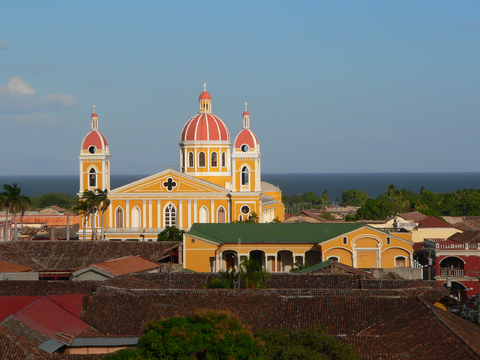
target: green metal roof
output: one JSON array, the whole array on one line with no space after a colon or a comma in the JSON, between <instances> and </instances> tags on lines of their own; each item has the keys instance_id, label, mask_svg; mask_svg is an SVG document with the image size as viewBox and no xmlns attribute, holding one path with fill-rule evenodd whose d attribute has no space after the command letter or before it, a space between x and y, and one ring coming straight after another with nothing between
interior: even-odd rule
<instances>
[{"instance_id":1,"label":"green metal roof","mask_svg":"<svg viewBox=\"0 0 480 360\"><path fill-rule=\"evenodd\" d=\"M265 224L249 223L209 224L193 224L191 229L187 234L214 242L219 244L230 243L238 243L239 237L242 243L321 243L366 226L365 224L357 223L317 223L313 224L307 223L269 223Z\"/></svg>"},{"instance_id":2,"label":"green metal roof","mask_svg":"<svg viewBox=\"0 0 480 360\"><path fill-rule=\"evenodd\" d=\"M296 271L294 272L298 274L301 273L309 273L326 268L330 266L331 264L331 260L327 260L325 261L309 267Z\"/></svg>"}]
</instances>

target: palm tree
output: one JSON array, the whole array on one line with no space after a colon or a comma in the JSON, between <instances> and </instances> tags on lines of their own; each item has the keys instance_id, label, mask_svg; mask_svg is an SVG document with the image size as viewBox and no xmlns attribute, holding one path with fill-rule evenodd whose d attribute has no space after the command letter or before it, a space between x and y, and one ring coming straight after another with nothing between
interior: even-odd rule
<instances>
[{"instance_id":1,"label":"palm tree","mask_svg":"<svg viewBox=\"0 0 480 360\"><path fill-rule=\"evenodd\" d=\"M24 213L31 202L27 196L21 195L21 189L17 186L17 182L12 185L6 184L3 186L4 190L1 194L1 204L6 210L6 226L8 222L8 211L13 212L14 216L14 237L17 242L18 240L17 213L21 212L20 213L23 218Z\"/></svg>"},{"instance_id":2,"label":"palm tree","mask_svg":"<svg viewBox=\"0 0 480 360\"><path fill-rule=\"evenodd\" d=\"M263 269L261 265L256 260L249 258L251 259L244 259L241 264L239 274L240 279L244 280L246 288L252 288L263 287L265 284L265 280L271 277L269 273Z\"/></svg>"},{"instance_id":3,"label":"palm tree","mask_svg":"<svg viewBox=\"0 0 480 360\"><path fill-rule=\"evenodd\" d=\"M74 210L78 211L80 215L82 215L84 220L83 229L83 241L86 241L86 222L87 222L90 215L90 211L89 206L87 201L79 199L78 203Z\"/></svg>"},{"instance_id":4,"label":"palm tree","mask_svg":"<svg viewBox=\"0 0 480 360\"><path fill-rule=\"evenodd\" d=\"M5 226L4 241L7 241L8 239L8 208L9 206L8 199L3 193L0 193L0 210L5 209L6 213L5 218Z\"/></svg>"},{"instance_id":5,"label":"palm tree","mask_svg":"<svg viewBox=\"0 0 480 360\"><path fill-rule=\"evenodd\" d=\"M101 223L101 240L105 240L104 227L104 214L110 205L111 203L110 199L108 197L108 190L106 189L102 191L101 189L97 189L95 190L96 194L96 198L98 203L100 207L100 210L102 214Z\"/></svg>"},{"instance_id":6,"label":"palm tree","mask_svg":"<svg viewBox=\"0 0 480 360\"><path fill-rule=\"evenodd\" d=\"M97 212L99 204L96 192L95 192L91 190L85 190L82 195L82 199L86 204L85 206L88 213L88 216L91 216L92 222L92 241L96 240L95 239L95 215Z\"/></svg>"}]
</instances>

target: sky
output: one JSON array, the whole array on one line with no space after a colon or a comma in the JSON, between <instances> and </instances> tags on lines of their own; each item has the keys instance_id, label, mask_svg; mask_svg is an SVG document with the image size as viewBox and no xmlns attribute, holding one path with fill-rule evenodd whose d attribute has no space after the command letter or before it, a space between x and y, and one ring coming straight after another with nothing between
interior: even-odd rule
<instances>
[{"instance_id":1,"label":"sky","mask_svg":"<svg viewBox=\"0 0 480 360\"><path fill-rule=\"evenodd\" d=\"M83 138L90 130L90 117L95 103L101 132L109 142L112 174L155 174L170 166L178 170L180 133L185 123L198 112L198 98L205 82L212 99L212 111L227 124L233 141L242 126L243 103L247 100L252 129L260 141L263 173L469 172L480 172L480 1L115 1L86 1L5 1L0 6L0 175L74 175L78 173L78 157Z\"/></svg>"}]
</instances>

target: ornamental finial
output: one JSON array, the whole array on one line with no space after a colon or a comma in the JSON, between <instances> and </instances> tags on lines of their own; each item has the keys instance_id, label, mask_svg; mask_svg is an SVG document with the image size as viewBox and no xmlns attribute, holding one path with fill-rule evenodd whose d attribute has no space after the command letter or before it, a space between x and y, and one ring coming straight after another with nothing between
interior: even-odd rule
<instances>
[{"instance_id":1,"label":"ornamental finial","mask_svg":"<svg viewBox=\"0 0 480 360\"><path fill-rule=\"evenodd\" d=\"M206 90L206 88L207 84L205 83L203 84L204 90L205 92Z\"/></svg>"},{"instance_id":2,"label":"ornamental finial","mask_svg":"<svg viewBox=\"0 0 480 360\"><path fill-rule=\"evenodd\" d=\"M248 105L247 101L244 102L245 110L246 112L247 110L247 105Z\"/></svg>"},{"instance_id":3,"label":"ornamental finial","mask_svg":"<svg viewBox=\"0 0 480 360\"><path fill-rule=\"evenodd\" d=\"M94 113L96 113L96 107L95 102L93 106L92 106L94 109Z\"/></svg>"}]
</instances>

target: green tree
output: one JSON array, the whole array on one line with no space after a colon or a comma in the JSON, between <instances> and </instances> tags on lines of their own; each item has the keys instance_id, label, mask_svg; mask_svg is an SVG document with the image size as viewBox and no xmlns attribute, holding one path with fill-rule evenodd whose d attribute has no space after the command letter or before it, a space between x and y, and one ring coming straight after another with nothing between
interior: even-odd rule
<instances>
[{"instance_id":1,"label":"green tree","mask_svg":"<svg viewBox=\"0 0 480 360\"><path fill-rule=\"evenodd\" d=\"M233 267L232 269L228 269L224 271L218 271L219 277L212 277L209 282L205 285L205 288L229 288L227 289L235 288L235 284L238 280L239 276L237 272Z\"/></svg>"},{"instance_id":2,"label":"green tree","mask_svg":"<svg viewBox=\"0 0 480 360\"><path fill-rule=\"evenodd\" d=\"M330 195L327 190L323 190L322 194L320 198L320 204L323 206L329 206L330 204Z\"/></svg>"},{"instance_id":3,"label":"green tree","mask_svg":"<svg viewBox=\"0 0 480 360\"><path fill-rule=\"evenodd\" d=\"M17 242L18 239L17 213L21 213L22 218L24 213L30 204L30 200L27 196L21 195L21 188L18 187L16 182L12 186L6 183L3 187L4 191L0 195L0 207L5 208L6 210L6 216L5 239L7 239L8 227L8 214L9 212L14 214L14 238Z\"/></svg>"},{"instance_id":4,"label":"green tree","mask_svg":"<svg viewBox=\"0 0 480 360\"><path fill-rule=\"evenodd\" d=\"M298 271L309 267L309 265L307 263L301 264L297 262L294 262L290 271L291 272L298 272Z\"/></svg>"},{"instance_id":5,"label":"green tree","mask_svg":"<svg viewBox=\"0 0 480 360\"><path fill-rule=\"evenodd\" d=\"M183 241L183 234L186 232L183 230L179 230L179 229L175 227L167 226L163 231L158 234L157 239L159 241Z\"/></svg>"},{"instance_id":6,"label":"green tree","mask_svg":"<svg viewBox=\"0 0 480 360\"><path fill-rule=\"evenodd\" d=\"M263 269L259 262L255 261L256 260L249 258L251 259L245 259L241 262L240 267L239 276L241 280L243 280L246 288L255 288L264 287L266 279L271 278L270 273Z\"/></svg>"},{"instance_id":7,"label":"green tree","mask_svg":"<svg viewBox=\"0 0 480 360\"><path fill-rule=\"evenodd\" d=\"M95 215L97 211L100 204L99 202L99 198L95 192L91 190L84 190L78 204L76 208L77 211L81 212L84 217L84 241L85 239L85 230L86 222L90 216L92 220L92 236L91 240L94 241L95 239Z\"/></svg>"},{"instance_id":8,"label":"green tree","mask_svg":"<svg viewBox=\"0 0 480 360\"><path fill-rule=\"evenodd\" d=\"M48 193L41 196L35 194L31 199L31 204L33 209L39 209L55 205L67 209L72 210L76 205L78 200L76 196L75 197L69 194L65 193Z\"/></svg>"},{"instance_id":9,"label":"green tree","mask_svg":"<svg viewBox=\"0 0 480 360\"><path fill-rule=\"evenodd\" d=\"M319 198L315 193L311 191L307 191L302 197L303 202L307 203L312 205L312 207L320 203L320 199Z\"/></svg>"},{"instance_id":10,"label":"green tree","mask_svg":"<svg viewBox=\"0 0 480 360\"><path fill-rule=\"evenodd\" d=\"M360 190L352 189L351 190L343 191L341 196L342 198L342 204L344 205L359 206L363 206L370 197L368 194Z\"/></svg>"},{"instance_id":11,"label":"green tree","mask_svg":"<svg viewBox=\"0 0 480 360\"><path fill-rule=\"evenodd\" d=\"M328 212L324 212L321 216L323 218L327 220L333 220L335 219L333 215L332 214Z\"/></svg>"},{"instance_id":12,"label":"green tree","mask_svg":"<svg viewBox=\"0 0 480 360\"><path fill-rule=\"evenodd\" d=\"M88 204L87 201L79 199L77 204L74 208L74 210L80 214L83 219L83 241L86 241L86 224L90 215L90 209Z\"/></svg>"},{"instance_id":13,"label":"green tree","mask_svg":"<svg viewBox=\"0 0 480 360\"><path fill-rule=\"evenodd\" d=\"M256 338L264 342L266 350L265 359L270 360L294 360L298 359L307 360L322 360L326 359L349 360L359 360L358 354L353 346L345 345L343 343L331 336L319 326L314 327L316 328L305 330L299 330L285 329L262 331L255 334Z\"/></svg>"},{"instance_id":14,"label":"green tree","mask_svg":"<svg viewBox=\"0 0 480 360\"><path fill-rule=\"evenodd\" d=\"M144 333L139 339L136 351L123 350L107 355L102 359L111 360L128 360L179 359L203 360L226 359L236 360L263 359L264 349L249 330L243 326L237 318L229 312L221 311L205 311L198 312L192 316L177 317L151 322L145 326Z\"/></svg>"}]
</instances>

